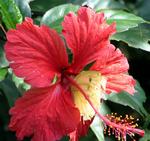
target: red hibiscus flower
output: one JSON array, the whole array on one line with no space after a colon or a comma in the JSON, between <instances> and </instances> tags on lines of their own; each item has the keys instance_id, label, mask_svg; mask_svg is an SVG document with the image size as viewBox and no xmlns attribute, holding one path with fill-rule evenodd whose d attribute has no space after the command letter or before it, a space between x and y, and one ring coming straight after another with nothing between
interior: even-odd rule
<instances>
[{"instance_id":1,"label":"red hibiscus flower","mask_svg":"<svg viewBox=\"0 0 150 141\"><path fill-rule=\"evenodd\" d=\"M23 97L18 99L14 107L10 110L10 114L12 115L9 127L12 131L16 131L16 135L20 141L26 136L32 136L32 141L55 141L60 139L66 135L70 135L70 140L77 141L79 136L84 135L87 133L88 128L96 114L101 118L106 125L118 130L122 135L134 132L143 136L144 132L129 125L125 126L118 125L109 118L98 113L98 109L100 105L100 100L104 93L119 92L123 90L133 95L134 91L135 80L127 74L129 67L126 57L110 43L109 38L115 31L115 24L108 25L102 13L96 13L88 8L82 7L77 11L77 16L71 12L66 16L62 24L63 28L62 32L67 44L67 46L55 30L51 29L45 25L38 26L33 24L33 20L27 17L22 24L18 24L15 30L9 30L7 33L7 42L5 46L6 56L10 63L10 66L18 77L22 77L25 81L31 85L31 89L26 92ZM67 51L71 50L73 58L69 61ZM92 64L91 68L88 64Z\"/></svg>"}]
</instances>

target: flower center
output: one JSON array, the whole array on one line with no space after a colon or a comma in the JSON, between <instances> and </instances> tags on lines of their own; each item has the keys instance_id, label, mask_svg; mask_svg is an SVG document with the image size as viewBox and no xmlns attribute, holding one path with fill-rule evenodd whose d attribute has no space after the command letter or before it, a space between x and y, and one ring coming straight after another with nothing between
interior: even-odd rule
<instances>
[{"instance_id":1,"label":"flower center","mask_svg":"<svg viewBox=\"0 0 150 141\"><path fill-rule=\"evenodd\" d=\"M130 135L132 137L134 133L141 135L139 136L144 136L145 133L144 130L137 129L135 125L129 122L130 123L126 123L128 117L122 120L118 124L115 119L114 121L114 116L109 117L109 115L103 116L105 115L100 114L98 109L100 108L100 98L102 98L103 91L106 85L106 80L103 76L103 79L100 73L99 74L99 75L96 75L98 72L94 71L85 71L87 72L82 72L73 79L73 78L66 75L66 79L72 84L71 88L74 98L75 103L83 117L83 120L87 120L94 116L96 114L105 124L107 126L115 131L117 135L120 134L117 138L122 138L122 141L126 141L126 134ZM92 76L94 79L95 74L96 76L97 79L93 82L98 82L96 83L91 83L97 85L95 86L92 87L97 88L96 86L100 86L101 88L101 92L99 93L101 97L97 97L97 94L95 93L96 97L94 95L94 98L92 97L90 92L89 89L85 89L88 88L84 86L87 86L80 82L86 82L85 84L89 85L89 82L84 80L89 80L86 78L91 78L88 76ZM98 100L98 105L99 103L98 107L94 102ZM117 116L117 121L119 121L119 119ZM102 85L98 85L99 83ZM83 102L83 107L82 105ZM94 92L94 88L93 91Z\"/></svg>"},{"instance_id":2,"label":"flower center","mask_svg":"<svg viewBox=\"0 0 150 141\"><path fill-rule=\"evenodd\" d=\"M77 75L74 79L77 83L86 93L88 97L94 105L97 110L100 108L100 100L102 97L104 93L106 85L106 81L105 77L102 76L99 72L95 71L83 71ZM88 120L92 118L95 114L95 112L89 103L85 98L82 93L81 93L79 89L78 90L75 86L71 86L71 90L73 94L74 101L76 106L80 111L80 113L83 117L84 120Z\"/></svg>"}]
</instances>

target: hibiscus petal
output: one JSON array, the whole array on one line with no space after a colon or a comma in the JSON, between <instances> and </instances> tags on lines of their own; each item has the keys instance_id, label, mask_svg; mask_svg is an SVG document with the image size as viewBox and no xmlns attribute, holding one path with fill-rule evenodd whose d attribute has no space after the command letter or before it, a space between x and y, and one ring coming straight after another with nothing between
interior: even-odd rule
<instances>
[{"instance_id":1,"label":"hibiscus petal","mask_svg":"<svg viewBox=\"0 0 150 141\"><path fill-rule=\"evenodd\" d=\"M129 65L126 57L122 54L120 50L115 48L114 46L110 44L108 47L104 48L103 53L100 57L99 60L96 61L90 69L92 70L101 71L99 72L103 75L102 76L106 77L107 81L106 87L107 93L114 92L119 92L123 90L129 92L127 93L133 94L135 91L134 87L135 85L135 81L131 75L130 77L127 73L129 68Z\"/></svg>"},{"instance_id":2,"label":"hibiscus petal","mask_svg":"<svg viewBox=\"0 0 150 141\"><path fill-rule=\"evenodd\" d=\"M49 88L32 89L25 93L23 97L16 101L16 103L14 107L10 110L10 114L12 115L11 121L9 126L12 131L16 131L16 134L19 140L21 140L26 136L33 136L31 141L54 141L59 140L62 136L66 135L75 130L80 121L80 115L78 110L74 105L72 100L71 93L64 89L62 86L57 84Z\"/></svg>"},{"instance_id":3,"label":"hibiscus petal","mask_svg":"<svg viewBox=\"0 0 150 141\"><path fill-rule=\"evenodd\" d=\"M96 109L99 109L100 105L101 105L100 100L102 98L103 94L103 85L102 87L103 79L104 79L98 71L83 71L77 75L74 79L79 86L84 90L87 96L93 104ZM80 113L83 117L84 120L88 120L92 118L95 114L95 112L91 105L87 100L82 94L80 90L73 86L72 85L71 89L76 107L79 109Z\"/></svg>"},{"instance_id":4,"label":"hibiscus petal","mask_svg":"<svg viewBox=\"0 0 150 141\"><path fill-rule=\"evenodd\" d=\"M88 120L84 121L83 118L84 117L81 117L81 120L76 130L71 133L70 134L70 141L78 141L79 139L79 137L84 136L87 134L89 127L92 122L94 118L90 119L92 120Z\"/></svg>"},{"instance_id":5,"label":"hibiscus petal","mask_svg":"<svg viewBox=\"0 0 150 141\"><path fill-rule=\"evenodd\" d=\"M107 93L115 92L119 92L123 90L131 94L134 94L135 92L134 85L135 87L136 82L133 78L133 77L127 74L121 73L119 74L113 75L109 75L105 76L107 77L107 82L106 89Z\"/></svg>"},{"instance_id":6,"label":"hibiscus petal","mask_svg":"<svg viewBox=\"0 0 150 141\"><path fill-rule=\"evenodd\" d=\"M11 68L12 68L17 76L25 78L25 81L35 87L42 87L49 86L55 75L60 75L59 73L62 69L68 65L68 59L64 44L63 42L57 33L53 30L44 25L40 27L34 25L32 19L28 18L26 18L26 20L21 24L17 24L17 29L8 31L7 36L7 42L5 46L6 56L10 63Z\"/></svg>"},{"instance_id":7,"label":"hibiscus petal","mask_svg":"<svg viewBox=\"0 0 150 141\"><path fill-rule=\"evenodd\" d=\"M74 13L70 12L67 16L66 15L63 23L62 22L63 30L63 35L64 35L67 42L68 46L71 50L73 54L73 63L70 69L71 72L71 70L75 73L77 73L86 65L97 59L101 53L101 48L105 47L109 42L109 40L108 39L111 34L115 32L115 24L110 25L106 24L106 22L104 18L104 14L102 13L98 13L96 14L92 9L84 7L82 7L78 10L78 14L77 17Z\"/></svg>"}]
</instances>

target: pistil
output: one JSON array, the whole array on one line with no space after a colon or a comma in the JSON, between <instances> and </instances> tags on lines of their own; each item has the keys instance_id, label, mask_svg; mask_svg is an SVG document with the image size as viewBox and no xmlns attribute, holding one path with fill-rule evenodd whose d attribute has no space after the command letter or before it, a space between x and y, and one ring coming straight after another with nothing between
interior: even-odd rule
<instances>
[{"instance_id":1,"label":"pistil","mask_svg":"<svg viewBox=\"0 0 150 141\"><path fill-rule=\"evenodd\" d=\"M66 75L67 76L65 76L68 81L81 92L81 93L91 106L92 107L94 111L103 122L108 126L112 128L117 130L119 135L120 133L121 135L121 136L123 139L123 141L126 141L126 134L131 133L135 133L141 135L139 136L144 136L144 131L131 126L130 124L126 126L126 125L119 123L121 124L118 124L114 122L111 121L108 117L103 115L99 113L97 109L96 109L94 105L91 101L86 93L74 79Z\"/></svg>"}]
</instances>

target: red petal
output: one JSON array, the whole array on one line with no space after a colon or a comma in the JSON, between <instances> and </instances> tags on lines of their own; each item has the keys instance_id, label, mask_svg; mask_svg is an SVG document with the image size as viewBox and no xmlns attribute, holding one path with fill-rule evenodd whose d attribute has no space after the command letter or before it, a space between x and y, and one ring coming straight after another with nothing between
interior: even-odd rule
<instances>
[{"instance_id":1,"label":"red petal","mask_svg":"<svg viewBox=\"0 0 150 141\"><path fill-rule=\"evenodd\" d=\"M103 50L103 54L100 56L99 60L97 60L91 68L91 70L95 70L100 71L100 73L104 76L106 76L107 80L107 86L106 84L107 91L108 93L113 92L119 92L123 90L128 92L128 93L132 94L136 91L134 89L135 81L132 77L127 74L129 67L127 59L121 52L120 50L115 48L114 46L110 44L110 45Z\"/></svg>"},{"instance_id":2,"label":"red petal","mask_svg":"<svg viewBox=\"0 0 150 141\"><path fill-rule=\"evenodd\" d=\"M66 15L63 24L62 22L63 30L63 35L65 36L67 43L69 47L72 51L74 56L73 61L72 67L71 68L74 73L78 72L86 65L97 59L101 53L101 48L105 47L109 42L109 40L108 39L111 34L115 32L115 25L113 24L109 26L106 22L104 18L104 14L102 13L98 13L96 14L93 10L89 8L82 7L78 10L78 14L77 16L70 12L67 16Z\"/></svg>"},{"instance_id":3,"label":"red petal","mask_svg":"<svg viewBox=\"0 0 150 141\"><path fill-rule=\"evenodd\" d=\"M81 120L76 130L71 133L70 136L70 141L78 141L79 139L79 137L84 136L87 134L89 127L93 120L94 119L83 121L83 119L81 116Z\"/></svg>"},{"instance_id":4,"label":"red petal","mask_svg":"<svg viewBox=\"0 0 150 141\"><path fill-rule=\"evenodd\" d=\"M26 19L22 24L18 24L16 30L12 30L8 31L7 36L8 41L7 42L5 46L6 55L8 60L10 61L10 65L14 71L17 76L25 78L25 81L35 87L40 87L49 86L51 82L54 77L55 74L60 75L59 73L62 68L68 65L68 60L66 51L63 42L57 33L53 30L48 28L47 26L43 25L40 27L34 25L32 19L28 18L26 18Z\"/></svg>"},{"instance_id":5,"label":"red petal","mask_svg":"<svg viewBox=\"0 0 150 141\"><path fill-rule=\"evenodd\" d=\"M74 105L72 101L71 93L65 90L62 86L58 85L56 85L49 88L32 89L25 93L23 97L16 101L15 107L14 107L10 110L10 114L12 115L11 121L9 126L12 131L16 131L16 134L19 140L21 140L26 136L31 136L33 135L32 141L52 141L59 140L62 136L66 135L75 130L80 120L80 115L78 109L74 107Z\"/></svg>"},{"instance_id":6,"label":"red petal","mask_svg":"<svg viewBox=\"0 0 150 141\"><path fill-rule=\"evenodd\" d=\"M106 75L107 79L107 83L106 87L107 93L115 92L119 92L123 90L131 94L134 94L135 92L135 91L134 87L136 83L132 76L128 75L129 74L119 73L121 74L111 75Z\"/></svg>"}]
</instances>

